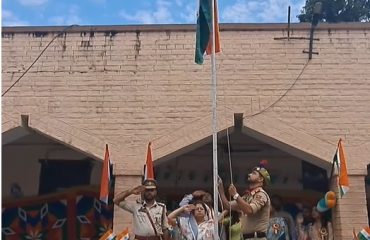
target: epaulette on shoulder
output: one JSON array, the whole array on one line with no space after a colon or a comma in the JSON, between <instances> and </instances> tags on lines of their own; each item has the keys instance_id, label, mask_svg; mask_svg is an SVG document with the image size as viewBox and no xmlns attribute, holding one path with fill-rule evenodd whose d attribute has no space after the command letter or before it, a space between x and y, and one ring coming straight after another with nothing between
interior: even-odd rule
<instances>
[{"instance_id":1,"label":"epaulette on shoulder","mask_svg":"<svg viewBox=\"0 0 370 240\"><path fill-rule=\"evenodd\" d=\"M158 202L158 205L162 207L165 207L165 204L163 203Z\"/></svg>"},{"instance_id":2,"label":"epaulette on shoulder","mask_svg":"<svg viewBox=\"0 0 370 240\"><path fill-rule=\"evenodd\" d=\"M259 188L256 192L256 193L260 192L264 194L265 196L266 194L266 196L269 200L269 195L268 194L263 188Z\"/></svg>"}]
</instances>

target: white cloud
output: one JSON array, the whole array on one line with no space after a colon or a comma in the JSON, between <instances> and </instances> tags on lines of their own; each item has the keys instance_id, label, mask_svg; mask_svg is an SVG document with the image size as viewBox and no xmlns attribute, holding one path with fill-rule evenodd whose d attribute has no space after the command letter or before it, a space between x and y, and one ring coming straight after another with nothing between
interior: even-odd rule
<instances>
[{"instance_id":1,"label":"white cloud","mask_svg":"<svg viewBox=\"0 0 370 240\"><path fill-rule=\"evenodd\" d=\"M55 16L49 19L49 22L54 25L64 25L81 24L81 19L79 16L79 7L76 5L71 5L68 10L66 14L64 15Z\"/></svg>"},{"instance_id":2,"label":"white cloud","mask_svg":"<svg viewBox=\"0 0 370 240\"><path fill-rule=\"evenodd\" d=\"M198 9L196 8L195 4L188 4L188 6L187 4L181 13L180 11L180 18L186 23L191 23L195 24L197 20L197 13Z\"/></svg>"},{"instance_id":3,"label":"white cloud","mask_svg":"<svg viewBox=\"0 0 370 240\"><path fill-rule=\"evenodd\" d=\"M285 22L287 21L287 11L289 4L291 7L291 19L294 23L298 21L296 17L299 14L300 10L305 3L305 0L268 0L264 1L254 0L250 1L244 0L237 0L235 4L226 7L221 13L221 21L224 22Z\"/></svg>"},{"instance_id":4,"label":"white cloud","mask_svg":"<svg viewBox=\"0 0 370 240\"><path fill-rule=\"evenodd\" d=\"M21 4L25 6L38 6L46 4L48 0L18 0L20 3Z\"/></svg>"},{"instance_id":5,"label":"white cloud","mask_svg":"<svg viewBox=\"0 0 370 240\"><path fill-rule=\"evenodd\" d=\"M26 21L21 20L11 11L3 9L2 12L2 25L5 26L26 26L30 24Z\"/></svg>"},{"instance_id":6,"label":"white cloud","mask_svg":"<svg viewBox=\"0 0 370 240\"><path fill-rule=\"evenodd\" d=\"M133 14L130 14L123 10L120 12L120 16L126 20L131 21L132 21L144 24L166 23L172 23L174 22L171 14L170 8L172 4L171 2L162 0L157 0L155 5L156 5L154 9L146 10L139 10Z\"/></svg>"}]
</instances>

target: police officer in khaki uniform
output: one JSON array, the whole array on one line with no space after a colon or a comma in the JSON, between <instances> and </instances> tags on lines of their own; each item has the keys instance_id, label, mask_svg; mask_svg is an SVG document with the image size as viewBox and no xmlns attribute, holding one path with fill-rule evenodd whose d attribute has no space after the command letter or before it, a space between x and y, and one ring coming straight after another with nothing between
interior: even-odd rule
<instances>
[{"instance_id":1,"label":"police officer in khaki uniform","mask_svg":"<svg viewBox=\"0 0 370 240\"><path fill-rule=\"evenodd\" d=\"M140 240L169 240L169 231L168 233L169 226L167 218L166 206L164 204L156 202L155 199L157 195L157 185L155 180L152 179L148 179L143 182L143 185L138 186L134 188L127 190L119 194L113 199L114 203L123 209L133 214L133 225L134 229L135 239ZM137 195L142 194L142 200L132 201L124 200L129 196L133 194Z\"/></svg>"},{"instance_id":2,"label":"police officer in khaki uniform","mask_svg":"<svg viewBox=\"0 0 370 240\"><path fill-rule=\"evenodd\" d=\"M226 197L222 181L219 177L219 191L223 205L227 209L238 210L242 212L241 221L243 239L247 239L266 240L266 233L268 228L270 211L270 199L263 187L270 183L270 176L267 170L263 167L255 167L252 172L248 176L249 186L249 190L242 196L239 195L235 186L231 184L228 191L233 200L229 202Z\"/></svg>"}]
</instances>

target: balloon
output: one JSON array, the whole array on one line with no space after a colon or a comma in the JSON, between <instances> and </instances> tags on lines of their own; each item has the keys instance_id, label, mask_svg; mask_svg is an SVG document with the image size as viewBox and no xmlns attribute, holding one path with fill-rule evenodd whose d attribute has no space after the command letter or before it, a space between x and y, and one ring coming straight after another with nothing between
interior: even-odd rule
<instances>
[{"instance_id":1,"label":"balloon","mask_svg":"<svg viewBox=\"0 0 370 240\"><path fill-rule=\"evenodd\" d=\"M326 204L325 202L325 198L321 198L317 204L317 210L320 212L324 212L328 210L329 209Z\"/></svg>"},{"instance_id":2,"label":"balloon","mask_svg":"<svg viewBox=\"0 0 370 240\"><path fill-rule=\"evenodd\" d=\"M317 210L320 212L324 212L335 206L336 202L336 196L334 192L333 191L329 191L325 194L324 198L321 198L317 204Z\"/></svg>"},{"instance_id":3,"label":"balloon","mask_svg":"<svg viewBox=\"0 0 370 240\"><path fill-rule=\"evenodd\" d=\"M328 208L333 208L335 206L336 202L336 196L334 192L332 191L328 191L330 192L327 192L325 196L326 204Z\"/></svg>"}]
</instances>

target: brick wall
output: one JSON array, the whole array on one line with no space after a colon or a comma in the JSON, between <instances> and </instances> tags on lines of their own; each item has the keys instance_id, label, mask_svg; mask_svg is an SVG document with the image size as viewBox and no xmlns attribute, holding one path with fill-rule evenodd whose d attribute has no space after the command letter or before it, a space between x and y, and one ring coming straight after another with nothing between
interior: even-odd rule
<instances>
[{"instance_id":1,"label":"brick wall","mask_svg":"<svg viewBox=\"0 0 370 240\"><path fill-rule=\"evenodd\" d=\"M10 115L30 114L55 119L89 134L120 146L111 150L115 156L115 173L125 179L125 175L140 175L148 141L167 142L183 130L188 129L184 143L175 144L167 152L175 151L198 134L192 126L201 126L210 115L211 104L210 91L210 62L208 56L204 65L194 65L194 26L168 26L107 27L73 27L52 42L49 47L23 78L2 98L3 112ZM322 23L315 32L314 51L319 52L308 63L308 55L301 52L308 49L308 39L273 40L288 35L284 24L261 25L233 24L221 26L222 53L217 56L218 110L226 126L232 122L233 113L243 113L246 119L265 118L267 122L275 120L289 129L291 135L302 134L334 148L339 138L343 139L348 150L349 173L364 176L369 154L370 128L370 23L364 23L331 25ZM54 27L29 28L3 28L2 43L2 93L17 80L62 28ZM332 161L323 148L317 152L311 141L296 141L298 149L311 149L316 156ZM309 25L293 24L290 37L309 38ZM364 194L365 188L360 188L357 193L348 193L348 202L359 194ZM364 224L365 213L359 211L359 225ZM268 136L275 134L270 126L264 134ZM117 217L114 222L120 227L122 220ZM117 189L123 188L121 181L117 181ZM341 236L349 236L346 231Z\"/></svg>"}]
</instances>

